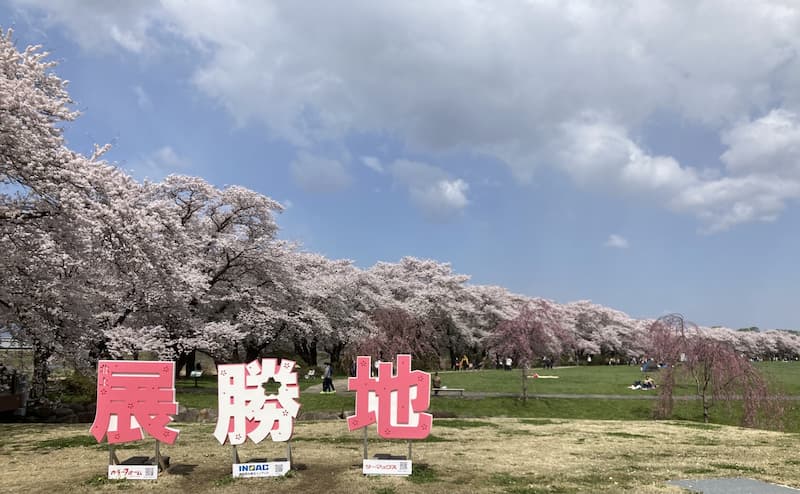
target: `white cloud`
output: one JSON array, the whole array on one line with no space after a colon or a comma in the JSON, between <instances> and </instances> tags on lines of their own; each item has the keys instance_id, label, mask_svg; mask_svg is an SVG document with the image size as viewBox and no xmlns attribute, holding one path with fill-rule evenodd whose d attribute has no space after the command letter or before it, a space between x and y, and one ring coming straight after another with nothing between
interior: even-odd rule
<instances>
[{"instance_id":1,"label":"white cloud","mask_svg":"<svg viewBox=\"0 0 800 494\"><path fill-rule=\"evenodd\" d=\"M152 180L159 180L170 174L177 173L184 173L191 167L191 163L186 159L178 155L171 146L165 146L153 152L149 155L142 157L132 164L132 171L138 178L148 178Z\"/></svg>"},{"instance_id":2,"label":"white cloud","mask_svg":"<svg viewBox=\"0 0 800 494\"><path fill-rule=\"evenodd\" d=\"M72 38L85 49L103 52L109 52L118 46L127 51L139 54L157 51L159 46L152 34L162 18L163 11L158 0L144 0L133 2L106 2L102 0L61 0L57 2L46 0L12 0L19 6L34 7L37 11L44 12L44 25L62 24L66 26Z\"/></svg>"},{"instance_id":3,"label":"white cloud","mask_svg":"<svg viewBox=\"0 0 800 494\"><path fill-rule=\"evenodd\" d=\"M153 154L153 158L156 162L165 167L170 169L177 170L185 169L189 167L189 162L183 158L178 156L171 146L164 146L158 150Z\"/></svg>"},{"instance_id":4,"label":"white cloud","mask_svg":"<svg viewBox=\"0 0 800 494\"><path fill-rule=\"evenodd\" d=\"M736 225L753 221L774 221L790 199L800 198L800 183L792 180L784 180L774 176L749 175L742 177L725 177L715 180L697 183L683 190L672 199L670 204L674 210L691 212L701 219L705 224L703 231L710 233L726 230Z\"/></svg>"},{"instance_id":5,"label":"white cloud","mask_svg":"<svg viewBox=\"0 0 800 494\"><path fill-rule=\"evenodd\" d=\"M371 156L363 156L361 159L362 163L369 168L378 173L384 173L384 168L379 159L375 157Z\"/></svg>"},{"instance_id":6,"label":"white cloud","mask_svg":"<svg viewBox=\"0 0 800 494\"><path fill-rule=\"evenodd\" d=\"M343 189L350 185L352 180L344 164L340 161L320 156L316 156L302 150L291 164L290 168L293 178L301 187L310 192L331 192Z\"/></svg>"},{"instance_id":7,"label":"white cloud","mask_svg":"<svg viewBox=\"0 0 800 494\"><path fill-rule=\"evenodd\" d=\"M578 183L611 188L616 191L660 202L673 211L692 214L702 222L701 232L710 233L723 231L740 224L755 221L774 221L789 201L800 198L800 164L794 155L800 142L800 132L796 132L797 122L786 122L789 117L784 111L773 111L766 117L750 124L741 124L728 133L724 142L732 147L721 156L731 175L704 174L691 167L684 166L672 157L650 155L632 140L622 126L603 121L597 115L564 124L562 136L554 141L562 146L556 153L556 163L570 174ZM763 131L764 126L776 126L783 129L783 136L774 131Z\"/></svg>"},{"instance_id":8,"label":"white cloud","mask_svg":"<svg viewBox=\"0 0 800 494\"><path fill-rule=\"evenodd\" d=\"M84 48L146 53L159 50L159 38L182 39L200 52L193 79L196 88L227 110L239 123L260 122L271 134L305 147L329 141L343 142L352 134L390 135L417 153L463 150L485 154L505 163L519 180L531 180L541 166L556 165L585 187L611 188L699 218L710 232L745 222L774 219L797 196L800 95L800 56L800 3L774 0L678 2L664 0L624 3L577 0L569 2L352 2L322 3L310 9L296 2L193 2L190 10L182 1L98 2L88 8L76 1L14 0L21 5L34 5L46 12L48 24L63 23ZM728 149L720 159L726 166L716 178L707 169L687 167L667 150L653 154L638 135L646 123L664 113L717 133ZM342 187L350 180L341 162L302 155L292 166L292 173L305 187L326 187L313 169L332 179L327 185ZM424 186L408 187L417 205L441 198L456 211L466 204L467 182L440 178ZM361 161L377 171L380 161Z\"/></svg>"},{"instance_id":9,"label":"white cloud","mask_svg":"<svg viewBox=\"0 0 800 494\"><path fill-rule=\"evenodd\" d=\"M148 110L152 109L152 102L149 96L145 90L141 86L137 85L132 87L132 89L136 97L137 105L141 110Z\"/></svg>"},{"instance_id":10,"label":"white cloud","mask_svg":"<svg viewBox=\"0 0 800 494\"><path fill-rule=\"evenodd\" d=\"M611 234L607 240L604 245L608 247L623 249L627 249L629 247L629 243L627 239L617 234Z\"/></svg>"},{"instance_id":11,"label":"white cloud","mask_svg":"<svg viewBox=\"0 0 800 494\"><path fill-rule=\"evenodd\" d=\"M723 142L729 147L720 158L732 173L773 173L794 178L800 178L800 120L796 113L783 109L775 109L756 121L740 123L729 130L723 135Z\"/></svg>"},{"instance_id":12,"label":"white cloud","mask_svg":"<svg viewBox=\"0 0 800 494\"><path fill-rule=\"evenodd\" d=\"M428 164L409 160L397 160L390 165L390 170L396 181L407 187L412 203L429 219L437 221L446 221L464 209L469 203L466 193L469 188L468 183L461 179L450 179L443 170Z\"/></svg>"},{"instance_id":13,"label":"white cloud","mask_svg":"<svg viewBox=\"0 0 800 494\"><path fill-rule=\"evenodd\" d=\"M580 183L609 183L630 191L637 191L648 194L661 190L668 193L694 183L697 179L695 171L689 168L683 168L675 159L665 156L651 156L630 139L625 128L617 124L610 123L593 116L584 116L580 120L563 124L561 141L563 146L558 152L558 163Z\"/></svg>"}]
</instances>

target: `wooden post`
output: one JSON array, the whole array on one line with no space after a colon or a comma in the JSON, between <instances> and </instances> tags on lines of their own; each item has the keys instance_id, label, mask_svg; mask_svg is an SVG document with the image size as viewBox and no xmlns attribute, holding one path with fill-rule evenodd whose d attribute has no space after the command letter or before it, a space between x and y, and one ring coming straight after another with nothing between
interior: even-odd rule
<instances>
[{"instance_id":1,"label":"wooden post","mask_svg":"<svg viewBox=\"0 0 800 494\"><path fill-rule=\"evenodd\" d=\"M408 445L408 454L407 458L410 462L412 459L412 441L410 440L407 441Z\"/></svg>"},{"instance_id":2,"label":"wooden post","mask_svg":"<svg viewBox=\"0 0 800 494\"><path fill-rule=\"evenodd\" d=\"M232 445L232 451L233 459L233 463L236 464L240 463L240 461L237 447L236 445Z\"/></svg>"},{"instance_id":3,"label":"wooden post","mask_svg":"<svg viewBox=\"0 0 800 494\"><path fill-rule=\"evenodd\" d=\"M287 439L287 457L289 461L290 465L290 469L293 468L292 450L291 445L291 441Z\"/></svg>"}]
</instances>

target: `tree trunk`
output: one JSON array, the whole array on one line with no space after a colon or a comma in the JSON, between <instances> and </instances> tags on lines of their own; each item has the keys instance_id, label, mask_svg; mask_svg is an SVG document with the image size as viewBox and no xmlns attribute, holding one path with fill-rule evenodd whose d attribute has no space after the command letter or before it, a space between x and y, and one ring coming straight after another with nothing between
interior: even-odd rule
<instances>
[{"instance_id":1,"label":"tree trunk","mask_svg":"<svg viewBox=\"0 0 800 494\"><path fill-rule=\"evenodd\" d=\"M662 381L659 387L658 399L654 411L654 417L658 419L663 419L670 418L671 416L674 404L673 394L674 388L674 380L675 378L672 366L670 366L661 373L661 377Z\"/></svg>"},{"instance_id":2,"label":"tree trunk","mask_svg":"<svg viewBox=\"0 0 800 494\"><path fill-rule=\"evenodd\" d=\"M181 353L176 360L175 369L175 378L177 379L180 374L180 370L186 365L188 358L188 353ZM189 371L188 368L185 377L188 378L189 376Z\"/></svg>"},{"instance_id":3,"label":"tree trunk","mask_svg":"<svg viewBox=\"0 0 800 494\"><path fill-rule=\"evenodd\" d=\"M527 364L520 365L522 376L522 402L526 402L528 397L527 380Z\"/></svg>"},{"instance_id":4,"label":"tree trunk","mask_svg":"<svg viewBox=\"0 0 800 494\"><path fill-rule=\"evenodd\" d=\"M317 366L317 340L315 339L309 341L305 340L295 339L294 342L295 353L303 359L308 366Z\"/></svg>"},{"instance_id":5,"label":"tree trunk","mask_svg":"<svg viewBox=\"0 0 800 494\"><path fill-rule=\"evenodd\" d=\"M341 358L341 354L345 346L343 342L339 342L326 347L325 349L330 356L331 365L336 366L340 362Z\"/></svg>"},{"instance_id":6,"label":"tree trunk","mask_svg":"<svg viewBox=\"0 0 800 494\"><path fill-rule=\"evenodd\" d=\"M245 362L248 363L259 358L262 348L256 345L250 344L245 344Z\"/></svg>"},{"instance_id":7,"label":"tree trunk","mask_svg":"<svg viewBox=\"0 0 800 494\"><path fill-rule=\"evenodd\" d=\"M190 376L190 372L195 370L196 364L196 350L192 350L187 356L186 363L186 376L188 377Z\"/></svg>"},{"instance_id":8,"label":"tree trunk","mask_svg":"<svg viewBox=\"0 0 800 494\"><path fill-rule=\"evenodd\" d=\"M99 360L104 359L109 359L110 355L107 348L106 342L104 338L100 338L95 342L91 345L89 352L89 364L91 368L96 369L98 364ZM138 359L134 353L135 358L133 359L138 360Z\"/></svg>"},{"instance_id":9,"label":"tree trunk","mask_svg":"<svg viewBox=\"0 0 800 494\"><path fill-rule=\"evenodd\" d=\"M45 398L47 390L47 383L49 376L49 368L48 361L52 354L52 348L44 344L39 339L33 339L33 376L29 395L31 401L39 401Z\"/></svg>"}]
</instances>

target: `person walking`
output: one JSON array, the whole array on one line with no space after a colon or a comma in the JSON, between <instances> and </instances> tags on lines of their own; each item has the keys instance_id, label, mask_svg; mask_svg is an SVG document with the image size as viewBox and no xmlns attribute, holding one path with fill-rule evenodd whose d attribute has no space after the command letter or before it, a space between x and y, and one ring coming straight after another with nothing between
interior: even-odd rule
<instances>
[{"instance_id":1,"label":"person walking","mask_svg":"<svg viewBox=\"0 0 800 494\"><path fill-rule=\"evenodd\" d=\"M325 362L324 365L325 367L323 375L323 389L321 393L327 394L336 392L334 387L332 378L333 374L332 366L330 362Z\"/></svg>"}]
</instances>

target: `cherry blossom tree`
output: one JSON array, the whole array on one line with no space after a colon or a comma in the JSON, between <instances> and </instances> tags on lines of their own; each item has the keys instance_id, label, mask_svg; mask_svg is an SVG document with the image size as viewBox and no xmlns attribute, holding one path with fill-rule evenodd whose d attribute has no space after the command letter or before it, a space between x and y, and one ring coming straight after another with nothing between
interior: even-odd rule
<instances>
[{"instance_id":1,"label":"cherry blossom tree","mask_svg":"<svg viewBox=\"0 0 800 494\"><path fill-rule=\"evenodd\" d=\"M574 348L576 360L594 355L607 359L615 358L626 359L642 357L645 352L646 340L642 324L624 313L583 300L562 305L557 308L564 327L573 333L575 344Z\"/></svg>"},{"instance_id":2,"label":"cherry blossom tree","mask_svg":"<svg viewBox=\"0 0 800 494\"><path fill-rule=\"evenodd\" d=\"M114 210L110 206L130 185L124 174L98 160L106 148L99 148L88 158L64 146L61 124L76 119L77 113L71 110L65 82L52 73L55 63L46 61L47 54L38 47L29 47L21 52L15 48L10 32L0 36L0 246L6 254L0 260L0 270L7 275L0 290L0 322L15 330L18 338L33 345L34 372L31 396L35 399L45 396L50 358L57 356L75 356L81 353L88 334L96 330L94 310L97 295L103 293L100 268L109 257L106 247L118 238L113 236Z\"/></svg>"},{"instance_id":3,"label":"cherry blossom tree","mask_svg":"<svg viewBox=\"0 0 800 494\"><path fill-rule=\"evenodd\" d=\"M534 300L522 307L517 317L501 322L494 331L487 339L487 345L490 350L503 357L511 357L520 366L522 382L522 397L523 401L527 400L527 370L536 358L548 356L558 357L571 342L571 335L563 328L558 319L552 304L544 300Z\"/></svg>"},{"instance_id":4,"label":"cherry blossom tree","mask_svg":"<svg viewBox=\"0 0 800 494\"><path fill-rule=\"evenodd\" d=\"M650 328L649 356L655 359L659 364L663 364L660 374L659 392L657 405L654 411L655 418L666 418L671 416L674 405L674 390L676 383L676 377L675 373L676 367L685 353L686 323L682 315L678 314L670 314L660 318L653 323Z\"/></svg>"},{"instance_id":5,"label":"cherry blossom tree","mask_svg":"<svg viewBox=\"0 0 800 494\"><path fill-rule=\"evenodd\" d=\"M127 296L120 305L122 311L115 324L105 332L108 339L116 337L119 322L141 328L143 340L146 334L150 345L162 358L172 358L177 361L176 370L186 365L191 368L194 351L200 348L218 357L229 356L235 351L234 344L222 344L221 337L226 336L231 341L238 341L246 335L252 313L264 300L260 297L267 291L258 289L269 284L275 279L274 265L271 261L277 228L272 214L282 207L270 198L238 186L227 187L221 190L196 177L170 176L160 183L148 184L143 192L145 201L150 205L151 215L163 234L157 239L143 237L142 242L158 245L159 249L147 265L145 270L157 276L140 283L138 274L129 280ZM119 277L142 271L128 267L117 273Z\"/></svg>"},{"instance_id":6,"label":"cherry blossom tree","mask_svg":"<svg viewBox=\"0 0 800 494\"><path fill-rule=\"evenodd\" d=\"M683 367L695 385L695 391L701 402L704 422L709 423L711 407L717 402L732 403L741 400L744 407L742 425L752 427L764 423L766 418L772 423L780 423L782 413L778 400L770 397L766 381L747 359L736 353L735 349L728 343L697 335L686 342L686 357Z\"/></svg>"},{"instance_id":7,"label":"cherry blossom tree","mask_svg":"<svg viewBox=\"0 0 800 494\"><path fill-rule=\"evenodd\" d=\"M438 368L438 357L435 328L423 318L416 317L400 308L386 308L376 310L372 315L375 328L367 337L355 343L351 352L353 358L357 355L371 355L374 361L383 360L394 360L397 354L410 354L418 365L428 368Z\"/></svg>"},{"instance_id":8,"label":"cherry blossom tree","mask_svg":"<svg viewBox=\"0 0 800 494\"><path fill-rule=\"evenodd\" d=\"M472 323L476 322L475 314L475 304L481 301L466 289L469 276L454 273L450 264L410 257L405 257L397 263L380 262L370 268L370 272L383 281L393 304L420 318L426 318L434 327L438 335L438 341L445 346L445 352L440 353L448 355L451 365L455 363L467 349L476 348L490 327L481 327Z\"/></svg>"},{"instance_id":9,"label":"cherry blossom tree","mask_svg":"<svg viewBox=\"0 0 800 494\"><path fill-rule=\"evenodd\" d=\"M694 384L696 394L701 404L704 422L709 422L711 407L719 401L730 405L742 402L742 425L750 427L759 426L779 427L782 421L783 409L781 397L770 392L767 381L744 355L738 353L731 342L722 340L718 334L716 338L707 335L700 327L688 322L680 314L671 314L654 322L651 329L653 355L665 364L661 374L661 385L656 413L658 417L668 418L672 413L674 385L678 379L687 379Z\"/></svg>"},{"instance_id":10,"label":"cherry blossom tree","mask_svg":"<svg viewBox=\"0 0 800 494\"><path fill-rule=\"evenodd\" d=\"M350 328L345 318L356 316L354 312L342 307L343 294L338 291L343 288L343 280L357 271L350 261L332 261L319 254L304 252L296 252L288 258L288 267L292 281L287 300L288 311L281 320L285 334L297 355L310 365L317 365L317 354L322 344L327 344L332 352L338 347L337 339L340 334L345 338ZM336 319L340 315L345 319Z\"/></svg>"}]
</instances>

